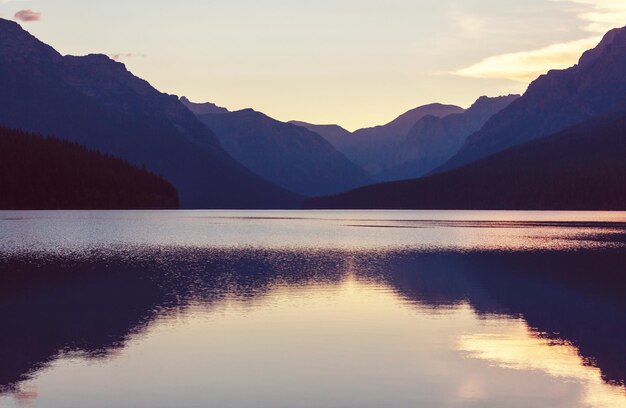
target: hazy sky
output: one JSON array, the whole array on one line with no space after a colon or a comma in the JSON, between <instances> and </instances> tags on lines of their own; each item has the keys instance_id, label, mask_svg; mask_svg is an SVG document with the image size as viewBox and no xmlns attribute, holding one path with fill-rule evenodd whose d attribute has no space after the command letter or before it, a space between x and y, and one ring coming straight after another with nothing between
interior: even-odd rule
<instances>
[{"instance_id":1,"label":"hazy sky","mask_svg":"<svg viewBox=\"0 0 626 408\"><path fill-rule=\"evenodd\" d=\"M337 123L351 129L385 123L408 109L430 102L454 103L466 107L480 95L496 95L523 92L531 79L550 68L565 67L574 64L582 51L593 46L609 28L626 25L626 0L306 0L120 0L98 1L74 0L0 0L0 16L13 19L18 11L26 29L64 54L106 53L120 59L133 72L164 92L186 96L195 101L211 101L231 109L251 107L282 120L296 119L318 123Z\"/></svg>"}]
</instances>

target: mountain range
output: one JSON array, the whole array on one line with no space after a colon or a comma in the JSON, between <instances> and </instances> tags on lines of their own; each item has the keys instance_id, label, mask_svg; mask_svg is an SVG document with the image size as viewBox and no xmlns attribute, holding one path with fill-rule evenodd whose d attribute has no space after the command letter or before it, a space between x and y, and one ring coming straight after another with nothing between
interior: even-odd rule
<instances>
[{"instance_id":1,"label":"mountain range","mask_svg":"<svg viewBox=\"0 0 626 408\"><path fill-rule=\"evenodd\" d=\"M295 121L290 122L307 128L320 134L347 156L367 170L376 181L389 181L420 177L442 165L457 153L469 136L481 128L487 120L517 99L519 94L492 98L484 96L479 98L468 110L452 105L432 104L419 107L407 112L388 124L372 128L360 129L352 133L336 125L318 125Z\"/></svg>"},{"instance_id":2,"label":"mountain range","mask_svg":"<svg viewBox=\"0 0 626 408\"><path fill-rule=\"evenodd\" d=\"M136 171L138 167L174 186L182 208L299 208L304 197L326 196L305 201L308 208L507 208L612 209L625 207L621 191L626 173L621 163L626 156L622 140L626 114L626 27L609 31L597 47L584 53L576 66L567 69L551 71L535 80L522 96L481 97L467 110L454 105L432 104L414 108L385 125L350 132L337 125L318 125L294 121L285 124L251 108L233 112L212 103L193 103L188 99L162 93L128 71L124 65L103 55L63 56L22 29L18 24L0 18L0 126L77 143L87 149L120 159ZM366 187L373 182L388 182Z\"/></svg>"},{"instance_id":3,"label":"mountain range","mask_svg":"<svg viewBox=\"0 0 626 408\"><path fill-rule=\"evenodd\" d=\"M394 166L380 173L376 178L380 181L389 181L421 177L443 164L456 154L464 144L468 136L481 128L487 120L517 99L520 95L510 95L492 98L484 96L479 98L472 106L463 112L441 117L429 115L422 118L411 128L405 139L398 147L393 161Z\"/></svg>"},{"instance_id":4,"label":"mountain range","mask_svg":"<svg viewBox=\"0 0 626 408\"><path fill-rule=\"evenodd\" d=\"M563 70L551 71L534 81L525 93L489 119L481 129L469 136L457 154L428 176L418 179L380 184L355 190L331 197L324 197L307 201L304 205L311 208L430 208L471 209L626 209L626 118L626 27L608 32L597 47L584 53L576 66Z\"/></svg>"},{"instance_id":5,"label":"mountain range","mask_svg":"<svg viewBox=\"0 0 626 408\"><path fill-rule=\"evenodd\" d=\"M359 129L351 133L336 125L315 125L304 122L292 122L318 133L332 143L335 148L374 177L394 164L393 160L399 147L405 139L410 129L421 119L427 116L443 117L451 114L463 112L463 108L453 105L445 105L437 103L421 106L404 113L385 125Z\"/></svg>"},{"instance_id":6,"label":"mountain range","mask_svg":"<svg viewBox=\"0 0 626 408\"><path fill-rule=\"evenodd\" d=\"M499 153L453 170L417 179L379 184L358 189L335 196L312 199L305 202L307 208L465 209L598 210L626 210L626 108L623 112L593 119L563 131L516 146Z\"/></svg>"},{"instance_id":7,"label":"mountain range","mask_svg":"<svg viewBox=\"0 0 626 408\"><path fill-rule=\"evenodd\" d=\"M0 18L0 125L74 141L92 149L122 158L135 165L143 166L172 183L178 189L182 208L290 208L300 204L300 196L266 181L237 162L222 149L216 136L205 126L174 96L161 93L126 70L125 66L102 55L90 55L82 57L63 56L22 29L17 23Z\"/></svg>"},{"instance_id":8,"label":"mountain range","mask_svg":"<svg viewBox=\"0 0 626 408\"><path fill-rule=\"evenodd\" d=\"M418 107L406 112L385 125L360 129L352 133L342 134L341 130L334 126L309 125L302 122L298 122L313 131L318 132L329 141L350 160L361 167L371 175L375 176L393 165L393 160L399 147L405 139L408 132L419 120L427 116L443 117L451 114L464 112L462 108L457 106L436 103Z\"/></svg>"},{"instance_id":9,"label":"mountain range","mask_svg":"<svg viewBox=\"0 0 626 408\"><path fill-rule=\"evenodd\" d=\"M316 133L303 127L278 121L260 112L249 109L241 110L236 112L220 111L213 113L202 113L207 109L200 109L213 104L193 104L186 99L180 99L196 113L201 122L214 131L224 149L237 160L252 171L280 186L306 196L322 195L336 193L371 183L372 179L359 167L351 162L325 139Z\"/></svg>"}]
</instances>

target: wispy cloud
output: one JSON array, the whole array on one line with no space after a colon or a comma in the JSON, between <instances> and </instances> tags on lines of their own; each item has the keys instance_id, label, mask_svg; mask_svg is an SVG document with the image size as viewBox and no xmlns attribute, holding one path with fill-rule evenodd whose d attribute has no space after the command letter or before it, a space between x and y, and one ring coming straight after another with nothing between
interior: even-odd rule
<instances>
[{"instance_id":1,"label":"wispy cloud","mask_svg":"<svg viewBox=\"0 0 626 408\"><path fill-rule=\"evenodd\" d=\"M454 74L469 77L507 79L527 83L551 69L559 69L566 68L575 64L583 52L595 46L601 40L601 35L613 28L623 26L626 22L626 0L550 0L556 2L560 2L579 9L577 17L580 21L584 30L590 36L578 40L554 44L537 49L520 52L502 54L486 58L476 63L452 72Z\"/></svg>"},{"instance_id":2,"label":"wispy cloud","mask_svg":"<svg viewBox=\"0 0 626 408\"><path fill-rule=\"evenodd\" d=\"M585 50L592 48L600 41L600 37L593 37L580 40L552 45L535 50L522 52L504 54L490 57L468 67L455 71L455 74L469 77L482 78L500 78L523 82L529 82L551 69L561 69L566 68L574 64Z\"/></svg>"},{"instance_id":3,"label":"wispy cloud","mask_svg":"<svg viewBox=\"0 0 626 408\"><path fill-rule=\"evenodd\" d=\"M25 9L19 11L15 13L14 18L19 21L26 22L30 22L39 21L41 18L41 13L39 12L34 11L30 9Z\"/></svg>"},{"instance_id":4,"label":"wispy cloud","mask_svg":"<svg viewBox=\"0 0 626 408\"><path fill-rule=\"evenodd\" d=\"M621 27L626 24L626 1L622 0L552 0L558 2L567 2L586 6L588 9L582 12L579 16L586 24L584 28L589 32L600 33L604 33L612 28Z\"/></svg>"},{"instance_id":5,"label":"wispy cloud","mask_svg":"<svg viewBox=\"0 0 626 408\"><path fill-rule=\"evenodd\" d=\"M123 60L128 58L139 57L145 57L145 55L144 54L136 53L115 53L111 54L108 54L109 57L114 60L117 61Z\"/></svg>"}]
</instances>

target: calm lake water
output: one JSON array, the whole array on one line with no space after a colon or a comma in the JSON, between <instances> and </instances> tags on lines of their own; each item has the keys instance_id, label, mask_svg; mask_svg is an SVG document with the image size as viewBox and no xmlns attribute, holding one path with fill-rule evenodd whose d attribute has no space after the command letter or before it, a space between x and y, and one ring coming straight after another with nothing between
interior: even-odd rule
<instances>
[{"instance_id":1,"label":"calm lake water","mask_svg":"<svg viewBox=\"0 0 626 408\"><path fill-rule=\"evenodd\" d=\"M0 407L62 408L109 407L131 408L188 407L333 407L499 407L626 407L626 212L309 211L221 211L123 212L0 212Z\"/></svg>"}]
</instances>

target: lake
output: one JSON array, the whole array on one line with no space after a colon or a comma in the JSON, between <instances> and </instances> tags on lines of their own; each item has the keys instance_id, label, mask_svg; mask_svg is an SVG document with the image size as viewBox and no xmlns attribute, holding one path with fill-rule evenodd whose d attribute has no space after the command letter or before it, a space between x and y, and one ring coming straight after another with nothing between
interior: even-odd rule
<instances>
[{"instance_id":1,"label":"lake","mask_svg":"<svg viewBox=\"0 0 626 408\"><path fill-rule=\"evenodd\" d=\"M626 212L356 211L180 211L6 212L0 212L0 407L84 408L93 407L151 408L166 407L355 407L568 407L626 407Z\"/></svg>"}]
</instances>

